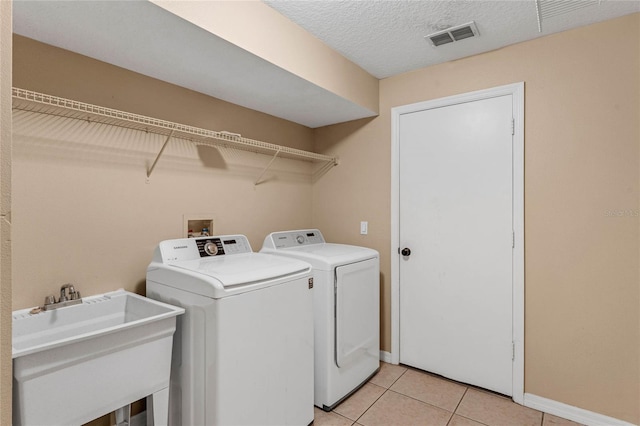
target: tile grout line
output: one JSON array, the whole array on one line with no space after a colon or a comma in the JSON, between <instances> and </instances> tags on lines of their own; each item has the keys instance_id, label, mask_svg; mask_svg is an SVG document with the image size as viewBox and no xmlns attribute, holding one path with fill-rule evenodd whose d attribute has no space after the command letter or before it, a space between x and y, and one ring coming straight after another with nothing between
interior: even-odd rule
<instances>
[{"instance_id":1,"label":"tile grout line","mask_svg":"<svg viewBox=\"0 0 640 426\"><path fill-rule=\"evenodd\" d=\"M492 426L483 422L458 413L456 412L460 407L462 402L469 391L472 390L507 400L513 403L513 400L510 396L501 394L493 391L451 379L431 372L418 369L414 369L410 367L404 367L405 369L386 389L381 396L374 401L356 421L357 422L364 414L368 412L375 403L388 391L390 391L397 394L411 399L426 405L452 413L447 423L448 426L453 419L454 414L463 418L464 418L485 426ZM456 384L465 388L465 391L452 412L436 405L421 400L394 390L390 388L405 375L408 370L416 371L423 374L452 383ZM544 426L546 413L540 410L535 410L533 410L541 414L539 426Z\"/></svg>"},{"instance_id":2,"label":"tile grout line","mask_svg":"<svg viewBox=\"0 0 640 426\"><path fill-rule=\"evenodd\" d=\"M465 396L469 388L466 386L463 394L453 411L449 420L447 423L447 426L450 424L456 414L456 412Z\"/></svg>"},{"instance_id":3,"label":"tile grout line","mask_svg":"<svg viewBox=\"0 0 640 426\"><path fill-rule=\"evenodd\" d=\"M447 409L425 401L419 399L412 396L401 393L391 389L387 389L389 391L406 398L411 399L420 403L428 406L434 408L453 414L456 414L455 411L450 411ZM460 416L466 418L468 418L464 416ZM473 420L477 422L479 421ZM466 390L465 393L466 395ZM474 419L469 419L472 420Z\"/></svg>"},{"instance_id":4,"label":"tile grout line","mask_svg":"<svg viewBox=\"0 0 640 426\"><path fill-rule=\"evenodd\" d=\"M463 395L455 409L451 418L449 422L450 423L453 418L453 414L458 416L472 421L479 424L486 426L490 426L485 423L475 419L469 417L464 415L458 414L457 411L460 406L462 402L462 401L471 387L472 386L465 386L465 391Z\"/></svg>"},{"instance_id":5,"label":"tile grout line","mask_svg":"<svg viewBox=\"0 0 640 426\"><path fill-rule=\"evenodd\" d=\"M447 421L446 426L449 426L451 424L451 420L452 421L455 414L455 412L451 412L450 415L449 419Z\"/></svg>"},{"instance_id":6,"label":"tile grout line","mask_svg":"<svg viewBox=\"0 0 640 426\"><path fill-rule=\"evenodd\" d=\"M391 386L403 376L403 375L409 370L405 368L405 372L404 370L388 387L381 386L374 383L371 383L371 379L366 383L381 387L385 389L383 393L370 404L367 408L352 424L352 426L359 422L357 421L364 416L383 395L390 391Z\"/></svg>"},{"instance_id":7,"label":"tile grout line","mask_svg":"<svg viewBox=\"0 0 640 426\"><path fill-rule=\"evenodd\" d=\"M451 419L456 412L462 400L466 394L470 386L436 375L428 372L424 372L420 370L421 373L426 373L431 376L445 381L457 384L460 386L466 388L460 400L453 411L449 411L449 410L431 403L424 401L414 397L391 389L391 386L403 376L406 372L411 369L407 368L393 383L387 390L388 390L397 394L419 402L435 408L443 410L452 413Z\"/></svg>"},{"instance_id":8,"label":"tile grout line","mask_svg":"<svg viewBox=\"0 0 640 426\"><path fill-rule=\"evenodd\" d=\"M455 415L457 411L461 404L469 389L469 387L467 386L465 386L465 390L460 400L453 411L453 412Z\"/></svg>"},{"instance_id":9,"label":"tile grout line","mask_svg":"<svg viewBox=\"0 0 640 426\"><path fill-rule=\"evenodd\" d=\"M464 392L453 411L448 410L433 404L421 400L413 397L391 389L391 388L409 369L408 367L384 392L379 399L388 391L389 391L416 401L429 406L449 412L451 414L447 422L447 426L450 424L453 419L454 415L456 415L486 426L490 426L479 421L456 413L457 410L462 402L468 391L471 387L465 384L427 372L423 372L433 377L457 384L460 386L464 387ZM375 404L376 400L365 412L365 413ZM364 415L363 413L358 419Z\"/></svg>"},{"instance_id":10,"label":"tile grout line","mask_svg":"<svg viewBox=\"0 0 640 426\"><path fill-rule=\"evenodd\" d=\"M356 426L360 425L359 421L389 390L397 395L413 400L422 404L428 406L448 412L450 415L446 423L447 426L451 425L453 420L456 415L476 423L483 426L491 426L491 425L467 416L456 412L461 406L462 402L469 392L470 389L475 390L498 397L506 399L509 398L481 388L477 390L475 386L466 384L431 374L427 373L428 375L445 380L445 381L454 383L464 388L464 391L455 407L452 411L425 401L410 396L390 388L403 377L409 369L407 368L395 379L387 387L379 385L370 381L368 382L376 386L383 388L383 393L369 404L362 414L357 417L355 421L336 413L341 417L348 421L352 422L350 426ZM539 426L544 426L544 421L545 413L539 410L533 410L539 412L541 415Z\"/></svg>"},{"instance_id":11,"label":"tile grout line","mask_svg":"<svg viewBox=\"0 0 640 426\"><path fill-rule=\"evenodd\" d=\"M332 410L332 411L328 412L334 414L339 417L340 417L345 420L353 422L351 425L353 426L356 422L351 419L340 414Z\"/></svg>"},{"instance_id":12,"label":"tile grout line","mask_svg":"<svg viewBox=\"0 0 640 426\"><path fill-rule=\"evenodd\" d=\"M454 413L456 415L460 417L471 421L475 423L477 423L484 426L492 426L475 419L469 417Z\"/></svg>"},{"instance_id":13,"label":"tile grout line","mask_svg":"<svg viewBox=\"0 0 640 426\"><path fill-rule=\"evenodd\" d=\"M409 370L408 368L404 367L405 369L389 386L387 389L387 390L391 389L392 386Z\"/></svg>"},{"instance_id":14,"label":"tile grout line","mask_svg":"<svg viewBox=\"0 0 640 426\"><path fill-rule=\"evenodd\" d=\"M357 418L354 422L354 424L359 422L358 421L358 420L365 415L386 392L390 390L387 387L384 392L369 405L363 413L359 416Z\"/></svg>"}]
</instances>

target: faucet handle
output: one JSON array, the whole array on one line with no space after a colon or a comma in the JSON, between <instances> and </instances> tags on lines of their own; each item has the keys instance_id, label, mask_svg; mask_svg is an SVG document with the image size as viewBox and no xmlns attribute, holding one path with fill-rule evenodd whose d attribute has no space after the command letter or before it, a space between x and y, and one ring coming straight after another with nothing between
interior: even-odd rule
<instances>
[{"instance_id":1,"label":"faucet handle","mask_svg":"<svg viewBox=\"0 0 640 426\"><path fill-rule=\"evenodd\" d=\"M45 297L44 305L51 305L56 303L54 295L49 295Z\"/></svg>"},{"instance_id":2,"label":"faucet handle","mask_svg":"<svg viewBox=\"0 0 640 426\"><path fill-rule=\"evenodd\" d=\"M76 292L74 287L72 283L68 283L61 286L59 302L67 301L69 300L73 300L76 298L75 295ZM67 287L69 290L69 297L67 297L66 292Z\"/></svg>"}]
</instances>

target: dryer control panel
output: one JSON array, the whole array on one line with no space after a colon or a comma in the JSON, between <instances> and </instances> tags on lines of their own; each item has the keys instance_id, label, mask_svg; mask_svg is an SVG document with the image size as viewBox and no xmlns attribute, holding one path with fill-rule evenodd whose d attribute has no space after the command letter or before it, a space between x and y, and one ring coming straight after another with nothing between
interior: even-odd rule
<instances>
[{"instance_id":1,"label":"dryer control panel","mask_svg":"<svg viewBox=\"0 0 640 426\"><path fill-rule=\"evenodd\" d=\"M315 244L319 244L326 243L320 231L316 229L310 229L308 230L303 230L279 232L273 233L266 237L264 247L279 249Z\"/></svg>"},{"instance_id":2,"label":"dryer control panel","mask_svg":"<svg viewBox=\"0 0 640 426\"><path fill-rule=\"evenodd\" d=\"M251 253L252 249L246 236L242 235L229 235L225 236L218 236L191 238L168 240L161 242L156 253L160 255L161 259L153 259L161 262L171 261L177 261L192 260L214 256L231 255L245 253Z\"/></svg>"}]
</instances>

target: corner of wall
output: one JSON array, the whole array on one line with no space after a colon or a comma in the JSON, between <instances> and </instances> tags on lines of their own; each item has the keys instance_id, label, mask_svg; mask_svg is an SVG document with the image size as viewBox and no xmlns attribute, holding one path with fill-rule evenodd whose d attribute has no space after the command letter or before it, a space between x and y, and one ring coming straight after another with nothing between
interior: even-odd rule
<instances>
[{"instance_id":1,"label":"corner of wall","mask_svg":"<svg viewBox=\"0 0 640 426\"><path fill-rule=\"evenodd\" d=\"M11 317L12 307L11 252L11 174L12 98L11 94L12 84L12 1L0 1L0 343L0 407L0 424L6 425L11 424L12 390L12 360L11 353L12 321Z\"/></svg>"}]
</instances>

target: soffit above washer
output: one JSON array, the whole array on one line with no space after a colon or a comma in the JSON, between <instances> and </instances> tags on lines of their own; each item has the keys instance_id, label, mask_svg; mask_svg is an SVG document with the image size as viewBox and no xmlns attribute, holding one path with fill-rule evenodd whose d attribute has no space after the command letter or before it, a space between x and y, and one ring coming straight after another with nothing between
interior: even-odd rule
<instances>
[{"instance_id":1,"label":"soffit above washer","mask_svg":"<svg viewBox=\"0 0 640 426\"><path fill-rule=\"evenodd\" d=\"M376 115L374 112L291 73L236 46L148 1L14 1L14 33L71 51L239 105L313 128Z\"/></svg>"},{"instance_id":2,"label":"soffit above washer","mask_svg":"<svg viewBox=\"0 0 640 426\"><path fill-rule=\"evenodd\" d=\"M305 125L312 128L377 115L374 111L313 83L238 47L148 1L35 1L15 0L14 5L14 31L18 34L81 54L249 108ZM640 1L585 0L580 1L546 0L463 1L459 0L383 1L265 0L267 4L376 77L381 78L480 53L545 35L640 11ZM433 48L424 37L429 34L474 20L480 36ZM558 11L555 6L562 3L589 5ZM542 18L542 32L538 28L538 18Z\"/></svg>"},{"instance_id":3,"label":"soffit above washer","mask_svg":"<svg viewBox=\"0 0 640 426\"><path fill-rule=\"evenodd\" d=\"M618 17L640 11L640 1L634 0L619 1L607 0L513 0L491 1L479 0L365 1L343 0L263 0L269 5L317 37L338 52L379 79L425 67L485 52L546 35ZM423 36L472 21L476 23L480 36L434 48Z\"/></svg>"}]
</instances>

